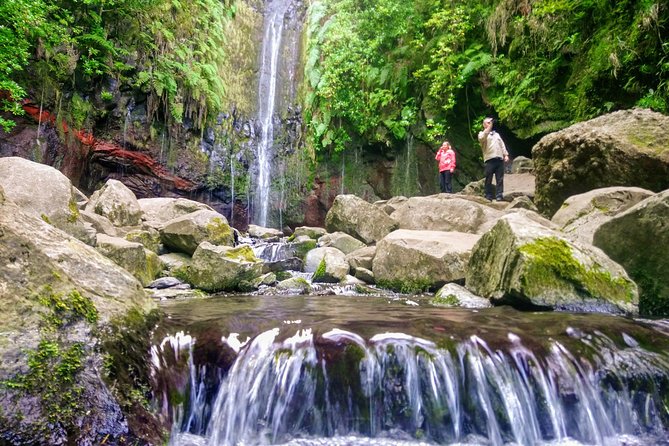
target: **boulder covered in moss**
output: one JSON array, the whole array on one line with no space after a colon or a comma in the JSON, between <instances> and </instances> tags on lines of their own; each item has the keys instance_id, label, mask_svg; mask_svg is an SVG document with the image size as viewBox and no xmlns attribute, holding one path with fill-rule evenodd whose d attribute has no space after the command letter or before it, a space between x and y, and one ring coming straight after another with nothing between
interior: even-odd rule
<instances>
[{"instance_id":1,"label":"boulder covered in moss","mask_svg":"<svg viewBox=\"0 0 669 446\"><path fill-rule=\"evenodd\" d=\"M333 247L322 247L311 250L306 254L304 268L305 272L313 273L312 282L337 283L343 280L348 274L350 269L349 264L344 253L338 249Z\"/></svg>"},{"instance_id":2,"label":"boulder covered in moss","mask_svg":"<svg viewBox=\"0 0 669 446\"><path fill-rule=\"evenodd\" d=\"M529 307L549 308L558 310L634 314L638 314L638 292L636 284L630 279L623 268L608 257L599 249L588 244L568 239L562 234L535 222L519 213L503 216L490 231L483 235L474 248L467 268L466 287L475 294L501 304L510 304L518 308Z\"/></svg>"},{"instance_id":3,"label":"boulder covered in moss","mask_svg":"<svg viewBox=\"0 0 669 446\"><path fill-rule=\"evenodd\" d=\"M657 193L669 187L669 117L646 109L634 109L615 112L587 121L576 124L568 128L543 137L532 149L532 157L535 165L536 185L535 204L544 215L552 216L568 197L601 188L613 186L637 186Z\"/></svg>"},{"instance_id":4,"label":"boulder covered in moss","mask_svg":"<svg viewBox=\"0 0 669 446\"><path fill-rule=\"evenodd\" d=\"M492 306L491 302L487 299L477 296L462 286L456 283L448 283L439 289L429 301L430 304L437 306L469 308L488 308Z\"/></svg>"},{"instance_id":5,"label":"boulder covered in moss","mask_svg":"<svg viewBox=\"0 0 669 446\"><path fill-rule=\"evenodd\" d=\"M594 233L601 225L615 216L654 194L649 190L633 187L611 187L598 189L570 197L564 203L551 219L564 232L580 238L588 243L592 243Z\"/></svg>"},{"instance_id":6,"label":"boulder covered in moss","mask_svg":"<svg viewBox=\"0 0 669 446\"><path fill-rule=\"evenodd\" d=\"M306 236L314 240L318 240L319 238L327 233L327 231L325 228L317 227L302 226L295 228L292 237L294 240L302 236Z\"/></svg>"},{"instance_id":7,"label":"boulder covered in moss","mask_svg":"<svg viewBox=\"0 0 669 446\"><path fill-rule=\"evenodd\" d=\"M263 275L263 264L254 254L250 246L244 244L236 247L217 245L204 241L198 247L193 254L191 264L187 268L186 280L195 287L207 291L237 291L241 283L251 283L257 278Z\"/></svg>"},{"instance_id":8,"label":"boulder covered in moss","mask_svg":"<svg viewBox=\"0 0 669 446\"><path fill-rule=\"evenodd\" d=\"M128 272L94 249L19 207L0 193L0 299L4 307L0 317L0 443L17 444L129 444L137 441L125 411L129 407L119 401L122 389L131 390L114 382L107 369L100 343L107 329L131 313L137 314L141 320L154 305L137 280ZM150 422L151 416L146 412L145 424L154 428L153 441L161 441L162 431Z\"/></svg>"},{"instance_id":9,"label":"boulder covered in moss","mask_svg":"<svg viewBox=\"0 0 669 446\"><path fill-rule=\"evenodd\" d=\"M339 231L344 232L367 244L374 243L381 239L394 230L398 228L398 224L392 219L382 210L378 207L354 195L346 194L336 196L332 206L327 214L325 223L328 232L334 232Z\"/></svg>"},{"instance_id":10,"label":"boulder covered in moss","mask_svg":"<svg viewBox=\"0 0 669 446\"><path fill-rule=\"evenodd\" d=\"M223 215L215 211L204 210L200 210L168 221L160 231L163 244L168 248L174 251L182 252L192 255L200 244L205 241L215 245L230 246L234 246L234 233L227 220Z\"/></svg>"},{"instance_id":11,"label":"boulder covered in moss","mask_svg":"<svg viewBox=\"0 0 669 446\"><path fill-rule=\"evenodd\" d=\"M84 210L91 212L107 217L115 226L119 227L140 225L142 212L136 197L134 193L126 186L118 180L109 179L102 188L94 192Z\"/></svg>"},{"instance_id":12,"label":"boulder covered in moss","mask_svg":"<svg viewBox=\"0 0 669 446\"><path fill-rule=\"evenodd\" d=\"M593 235L593 243L622 265L639 286L640 292L640 311L643 315L656 316L669 316L669 189L643 200L599 226Z\"/></svg>"},{"instance_id":13,"label":"boulder covered in moss","mask_svg":"<svg viewBox=\"0 0 669 446\"><path fill-rule=\"evenodd\" d=\"M401 229L393 232L387 236L378 243L372 266L372 270L377 284L383 287L403 292L417 292L441 287L446 283L464 279L466 267L473 248L480 236L461 232L417 231Z\"/></svg>"},{"instance_id":14,"label":"boulder covered in moss","mask_svg":"<svg viewBox=\"0 0 669 446\"><path fill-rule=\"evenodd\" d=\"M96 249L104 255L112 260L120 266L128 271L141 282L143 286L146 286L154 280L165 267L156 253L144 247L141 243L133 242L117 237L112 237L102 234L98 234L97 237Z\"/></svg>"},{"instance_id":15,"label":"boulder covered in moss","mask_svg":"<svg viewBox=\"0 0 669 446\"><path fill-rule=\"evenodd\" d=\"M412 197L398 207L396 211L391 214L391 218L397 222L400 229L434 231L450 231L475 234L485 223L498 219L504 213L489 206L482 201L468 197L449 194L441 194L425 197Z\"/></svg>"},{"instance_id":16,"label":"boulder covered in moss","mask_svg":"<svg viewBox=\"0 0 669 446\"><path fill-rule=\"evenodd\" d=\"M50 166L34 162L18 157L5 157L0 159L0 185L4 188L6 197L19 206L25 212L45 221L90 245L94 245L94 238L88 233L81 218L77 204L78 192L69 179L58 170Z\"/></svg>"}]
</instances>

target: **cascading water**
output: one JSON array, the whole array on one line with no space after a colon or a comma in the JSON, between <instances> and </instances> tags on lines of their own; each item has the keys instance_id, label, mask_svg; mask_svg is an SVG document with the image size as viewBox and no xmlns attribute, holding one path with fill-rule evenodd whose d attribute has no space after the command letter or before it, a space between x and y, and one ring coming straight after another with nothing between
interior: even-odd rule
<instances>
[{"instance_id":1,"label":"cascading water","mask_svg":"<svg viewBox=\"0 0 669 446\"><path fill-rule=\"evenodd\" d=\"M281 62L280 54L284 48L282 42L285 21L290 19L286 16L294 2L299 4L299 0L270 0L266 7L264 22L264 33L261 56L258 94L259 102L258 120L261 127L260 140L256 149L257 173L255 192L255 211L254 216L256 225L268 226L269 208L271 189L272 159L274 154L275 114L279 87ZM288 51L293 57L297 57L297 51ZM286 67L289 71L288 77L290 78L290 68L293 66L289 63ZM292 79L285 79L286 82L292 82Z\"/></svg>"},{"instance_id":2,"label":"cascading water","mask_svg":"<svg viewBox=\"0 0 669 446\"><path fill-rule=\"evenodd\" d=\"M490 309L486 312L417 308L384 308L382 301L332 299L311 297L303 301L286 300L279 305L267 300L251 301L255 309L241 319L238 305L214 311L204 308L221 333L214 346L209 338L206 342L210 351L227 352L229 363L201 365L191 359L200 341L182 334L168 337L153 350L154 377L157 403L175 424L172 445L329 444L367 444L585 445L669 444L665 441L669 424L669 355L665 348L669 340L665 335L622 319L597 317L590 330L572 326L588 325L588 319L564 315L527 315ZM248 338L248 320L258 324L260 313L268 318L259 327L275 325ZM231 334L217 324L230 316L245 335ZM355 331L332 327L353 319L361 323ZM433 339L391 330L401 327L411 332L434 333ZM169 403L168 395L182 394L183 404ZM639 342L657 342L652 351L641 347ZM249 309L249 297L238 303ZM513 333L526 330L535 330L523 336ZM292 311L301 316L298 320L287 315ZM180 379L155 378L178 375ZM425 316L421 311L440 314Z\"/></svg>"}]
</instances>

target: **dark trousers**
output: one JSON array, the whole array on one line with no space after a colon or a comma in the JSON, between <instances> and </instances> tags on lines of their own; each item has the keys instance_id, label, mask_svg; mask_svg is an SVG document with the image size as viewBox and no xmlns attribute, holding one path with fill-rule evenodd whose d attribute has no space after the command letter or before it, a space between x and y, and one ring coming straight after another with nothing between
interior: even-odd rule
<instances>
[{"instance_id":1,"label":"dark trousers","mask_svg":"<svg viewBox=\"0 0 669 446\"><path fill-rule=\"evenodd\" d=\"M492 178L494 173L496 185L496 200L503 200L503 188L504 166L504 162L502 158L494 158L489 160L485 161L484 165L485 183L485 196L487 199L492 200L494 195L493 194Z\"/></svg>"},{"instance_id":2,"label":"dark trousers","mask_svg":"<svg viewBox=\"0 0 669 446\"><path fill-rule=\"evenodd\" d=\"M452 174L448 169L439 173L440 189L442 193L452 193Z\"/></svg>"}]
</instances>

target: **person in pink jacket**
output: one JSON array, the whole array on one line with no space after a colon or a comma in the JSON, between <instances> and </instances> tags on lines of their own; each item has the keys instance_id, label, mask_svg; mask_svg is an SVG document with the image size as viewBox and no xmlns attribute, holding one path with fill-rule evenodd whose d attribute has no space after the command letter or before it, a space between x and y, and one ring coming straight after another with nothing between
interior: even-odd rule
<instances>
[{"instance_id":1,"label":"person in pink jacket","mask_svg":"<svg viewBox=\"0 0 669 446\"><path fill-rule=\"evenodd\" d=\"M452 193L452 178L456 165L456 160L455 153L448 141L444 141L434 158L438 161L439 172L440 189L442 193Z\"/></svg>"}]
</instances>

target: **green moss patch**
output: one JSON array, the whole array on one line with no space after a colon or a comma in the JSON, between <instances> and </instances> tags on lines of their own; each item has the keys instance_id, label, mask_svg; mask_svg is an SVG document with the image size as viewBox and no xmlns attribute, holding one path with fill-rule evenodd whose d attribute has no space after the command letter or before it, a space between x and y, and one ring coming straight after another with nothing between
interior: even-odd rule
<instances>
[{"instance_id":1,"label":"green moss patch","mask_svg":"<svg viewBox=\"0 0 669 446\"><path fill-rule=\"evenodd\" d=\"M453 294L449 294L444 296L436 296L429 300L430 304L438 306L448 306L450 307L455 306L459 306L460 302L458 298Z\"/></svg>"}]
</instances>

